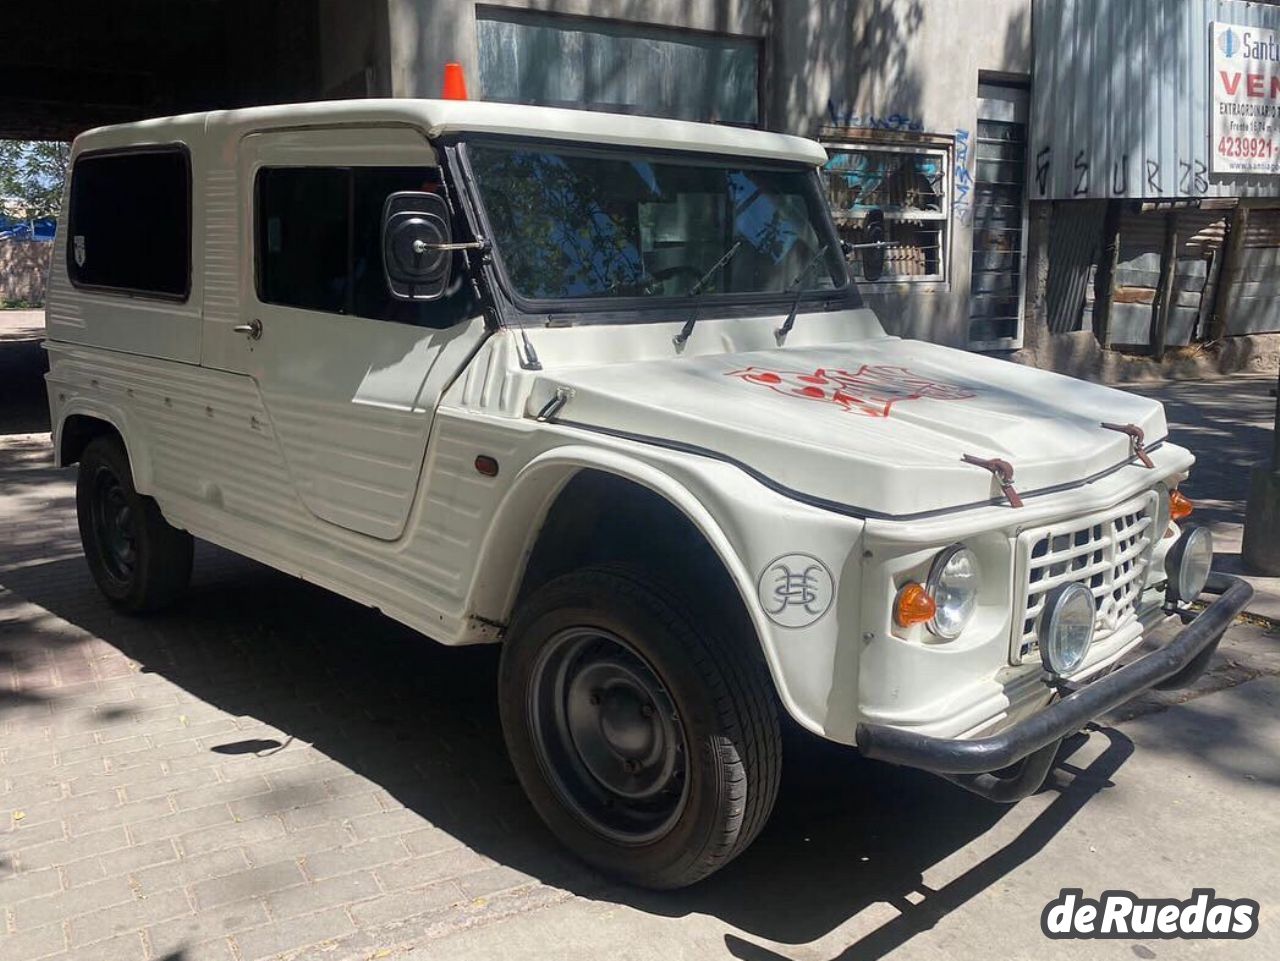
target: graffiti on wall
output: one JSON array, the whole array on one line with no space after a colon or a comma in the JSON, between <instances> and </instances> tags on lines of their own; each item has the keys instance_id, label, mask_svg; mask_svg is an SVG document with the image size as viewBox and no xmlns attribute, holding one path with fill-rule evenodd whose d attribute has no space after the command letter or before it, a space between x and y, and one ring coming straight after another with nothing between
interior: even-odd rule
<instances>
[{"instance_id":1,"label":"graffiti on wall","mask_svg":"<svg viewBox=\"0 0 1280 961\"><path fill-rule=\"evenodd\" d=\"M955 132L955 169L953 199L953 210L956 221L963 226L971 226L973 219L972 195L973 183L970 167L970 130L957 128Z\"/></svg>"},{"instance_id":2,"label":"graffiti on wall","mask_svg":"<svg viewBox=\"0 0 1280 961\"><path fill-rule=\"evenodd\" d=\"M1141 184L1131 183L1131 155L1126 152L1099 173L1094 170L1095 163L1089 150L1077 149L1068 153L1068 171L1071 197L1096 196L1094 176L1100 176L1104 179L1106 192L1111 196L1127 196L1132 192L1136 195L1159 196L1170 194L1176 196L1196 196L1205 194L1209 191L1208 166L1201 158L1177 159L1176 169L1167 175L1158 160L1143 157L1140 168ZM1057 169L1054 164L1061 162L1055 155L1055 148L1051 143L1036 151L1034 176L1039 197L1047 197Z\"/></svg>"},{"instance_id":3,"label":"graffiti on wall","mask_svg":"<svg viewBox=\"0 0 1280 961\"><path fill-rule=\"evenodd\" d=\"M834 100L828 99L828 112L833 126L904 132L923 132L924 124L922 119L898 112L882 115L873 112L864 114L857 113L853 108L846 105L837 105Z\"/></svg>"}]
</instances>

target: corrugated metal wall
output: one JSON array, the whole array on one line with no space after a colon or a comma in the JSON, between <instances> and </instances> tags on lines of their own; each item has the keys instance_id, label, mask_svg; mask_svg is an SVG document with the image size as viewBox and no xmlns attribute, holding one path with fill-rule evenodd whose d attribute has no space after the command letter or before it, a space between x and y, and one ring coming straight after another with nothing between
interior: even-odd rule
<instances>
[{"instance_id":1,"label":"corrugated metal wall","mask_svg":"<svg viewBox=\"0 0 1280 961\"><path fill-rule=\"evenodd\" d=\"M1276 177L1212 176L1209 172L1210 23L1215 20L1280 29L1280 7L1236 0L1035 0L1033 10L1034 73L1030 153L1031 199L1276 196Z\"/></svg>"},{"instance_id":2,"label":"corrugated metal wall","mask_svg":"<svg viewBox=\"0 0 1280 961\"><path fill-rule=\"evenodd\" d=\"M1142 213L1131 210L1122 217L1120 228L1120 249L1114 281L1115 289L1111 311L1111 341L1117 345L1149 344L1153 309L1160 281L1161 259L1165 243L1168 213L1161 211ZM1213 302L1216 274L1215 268L1225 232L1227 214L1222 211L1183 209L1174 214L1178 247L1173 287L1174 295L1166 338L1168 346L1187 345L1199 333Z\"/></svg>"},{"instance_id":3,"label":"corrugated metal wall","mask_svg":"<svg viewBox=\"0 0 1280 961\"><path fill-rule=\"evenodd\" d=\"M1231 285L1226 307L1227 329L1228 334L1258 333L1280 330L1280 209L1250 209L1247 224L1230 279Z\"/></svg>"},{"instance_id":4,"label":"corrugated metal wall","mask_svg":"<svg viewBox=\"0 0 1280 961\"><path fill-rule=\"evenodd\" d=\"M1106 209L1106 203L1098 201L1055 204L1048 244L1048 275L1046 283L1046 310L1049 329L1054 333L1067 333L1081 329L1084 306L1091 292L1094 269L1098 258Z\"/></svg>"}]
</instances>

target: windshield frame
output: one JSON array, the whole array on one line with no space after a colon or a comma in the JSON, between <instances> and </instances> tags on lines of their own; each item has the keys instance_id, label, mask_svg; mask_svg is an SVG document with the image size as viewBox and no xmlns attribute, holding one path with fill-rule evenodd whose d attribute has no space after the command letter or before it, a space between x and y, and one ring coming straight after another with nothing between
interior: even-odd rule
<instances>
[{"instance_id":1,"label":"windshield frame","mask_svg":"<svg viewBox=\"0 0 1280 961\"><path fill-rule=\"evenodd\" d=\"M556 325L619 323L678 320L695 302L703 318L752 316L787 311L796 299L795 288L758 292L551 298L531 298L521 294L511 279L485 203L484 193L474 172L468 150L471 145L525 145L613 159L634 155L639 148L648 157L685 162L703 162L709 166L736 165L745 168L797 172L804 175L806 190L821 215L812 221L819 238L837 252L839 275L836 287L802 287L799 301L802 311L857 309L864 305L841 251L840 241L819 183L817 168L802 161L786 161L701 151L646 147L630 149L627 145L600 146L562 138L491 134L463 134L450 145L455 151L468 189L466 193L484 237L489 241L488 258L507 304L526 318L537 317Z\"/></svg>"}]
</instances>

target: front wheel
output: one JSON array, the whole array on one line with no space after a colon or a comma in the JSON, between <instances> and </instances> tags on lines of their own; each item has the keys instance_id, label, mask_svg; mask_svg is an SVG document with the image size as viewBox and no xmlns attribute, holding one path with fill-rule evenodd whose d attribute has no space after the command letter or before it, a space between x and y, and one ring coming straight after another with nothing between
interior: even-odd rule
<instances>
[{"instance_id":1,"label":"front wheel","mask_svg":"<svg viewBox=\"0 0 1280 961\"><path fill-rule=\"evenodd\" d=\"M187 587L192 569L193 543L190 534L167 524L154 500L137 492L134 486L129 461L122 443L114 437L104 435L90 442L80 460L76 495L79 530L86 559L98 588L113 606L130 613L150 612L171 603Z\"/></svg>"},{"instance_id":2,"label":"front wheel","mask_svg":"<svg viewBox=\"0 0 1280 961\"><path fill-rule=\"evenodd\" d=\"M552 831L577 855L605 873L650 888L676 888L691 884L716 871L748 846L767 820L777 792L781 758L779 728L767 671L748 648L728 644L706 617L698 618L655 581L635 570L607 567L578 571L544 585L517 611L503 652L499 693L503 727L512 762L533 805Z\"/></svg>"}]
</instances>

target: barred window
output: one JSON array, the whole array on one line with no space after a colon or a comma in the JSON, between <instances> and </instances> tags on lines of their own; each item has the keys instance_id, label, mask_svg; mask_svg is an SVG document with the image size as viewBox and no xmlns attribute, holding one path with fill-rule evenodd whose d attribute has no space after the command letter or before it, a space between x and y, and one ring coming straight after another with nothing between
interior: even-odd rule
<instances>
[{"instance_id":1,"label":"barred window","mask_svg":"<svg viewBox=\"0 0 1280 961\"><path fill-rule=\"evenodd\" d=\"M884 268L875 276L866 276L864 264L873 258L853 257L849 263L856 282L936 282L948 279L948 244L950 216L949 161L947 149L867 143L836 142L827 144L829 159L822 171L833 216L842 239L856 245L876 241L867 226L879 218L870 216L877 210L883 215Z\"/></svg>"}]
</instances>

